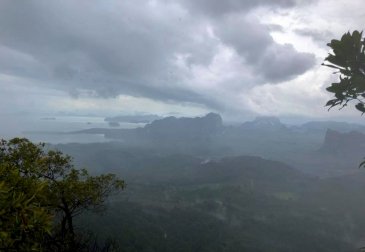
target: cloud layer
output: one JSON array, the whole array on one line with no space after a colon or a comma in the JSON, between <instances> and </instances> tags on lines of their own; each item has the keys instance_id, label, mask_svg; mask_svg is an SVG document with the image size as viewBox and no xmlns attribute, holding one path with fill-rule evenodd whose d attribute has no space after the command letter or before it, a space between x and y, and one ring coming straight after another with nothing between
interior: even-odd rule
<instances>
[{"instance_id":1,"label":"cloud layer","mask_svg":"<svg viewBox=\"0 0 365 252\"><path fill-rule=\"evenodd\" d=\"M5 85L13 85L14 81L8 82L9 78L16 79L20 97L28 89L41 90L58 90L74 98L86 96L90 99L116 99L127 96L142 100L146 99L160 103L174 103L186 106L196 106L223 112L252 111L266 113L251 104L258 99L258 90L265 92L274 92L293 82L298 90L303 88L303 83L298 82L302 76L309 73L319 65L317 52L309 50L299 50L297 45L290 40L282 42L277 39L291 31L293 36L311 38L318 44L334 34L327 30L311 29L306 26L305 15L311 8L315 8L312 1L288 0L227 0L183 0L169 1L165 0L101 1L72 0L56 1L45 0L33 1L24 1L2 0L0 6L0 88L4 90ZM311 98L320 96L312 93ZM297 21L299 16L304 21ZM18 90L16 86L11 90Z\"/></svg>"}]
</instances>

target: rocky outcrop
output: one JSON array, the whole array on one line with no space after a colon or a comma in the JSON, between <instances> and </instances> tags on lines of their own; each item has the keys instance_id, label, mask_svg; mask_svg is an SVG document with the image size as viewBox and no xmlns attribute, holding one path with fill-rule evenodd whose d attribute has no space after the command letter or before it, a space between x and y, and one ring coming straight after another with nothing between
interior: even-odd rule
<instances>
[{"instance_id":1,"label":"rocky outcrop","mask_svg":"<svg viewBox=\"0 0 365 252\"><path fill-rule=\"evenodd\" d=\"M361 133L357 131L353 131L345 133L342 133L331 129L327 129L323 144L320 150L322 152L333 154L346 155L355 155L357 156L361 154L365 156L365 134Z\"/></svg>"},{"instance_id":2,"label":"rocky outcrop","mask_svg":"<svg viewBox=\"0 0 365 252\"><path fill-rule=\"evenodd\" d=\"M257 117L252 121L247 122L243 123L241 127L242 129L251 130L260 130L271 131L282 130L286 130L287 128L280 120L279 118L271 116L264 116L260 117Z\"/></svg>"},{"instance_id":3,"label":"rocky outcrop","mask_svg":"<svg viewBox=\"0 0 365 252\"><path fill-rule=\"evenodd\" d=\"M212 136L221 133L223 129L223 124L222 119L220 115L215 113L210 113L203 117L189 118L181 117L183 118L169 117L160 120L156 120L151 123L146 125L143 130L146 134L155 138L168 139L200 139Z\"/></svg>"}]
</instances>

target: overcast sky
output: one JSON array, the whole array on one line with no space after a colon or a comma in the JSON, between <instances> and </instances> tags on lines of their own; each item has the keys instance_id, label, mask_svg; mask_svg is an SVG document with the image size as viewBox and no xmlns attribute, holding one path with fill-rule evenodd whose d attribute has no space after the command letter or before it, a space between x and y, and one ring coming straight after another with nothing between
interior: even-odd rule
<instances>
[{"instance_id":1,"label":"overcast sky","mask_svg":"<svg viewBox=\"0 0 365 252\"><path fill-rule=\"evenodd\" d=\"M199 115L211 111L215 111L227 116L274 115L285 117L329 117L350 116L360 119L360 114L349 108L342 111L333 110L329 113L323 106L330 97L324 89L331 81L331 70L320 65L328 52L326 44L333 38L338 38L348 30L364 30L365 16L362 0L224 0L122 0L65 0L61 1L43 0L16 1L12 0L0 0L0 114L58 114L63 113L105 115L136 113Z\"/></svg>"}]
</instances>

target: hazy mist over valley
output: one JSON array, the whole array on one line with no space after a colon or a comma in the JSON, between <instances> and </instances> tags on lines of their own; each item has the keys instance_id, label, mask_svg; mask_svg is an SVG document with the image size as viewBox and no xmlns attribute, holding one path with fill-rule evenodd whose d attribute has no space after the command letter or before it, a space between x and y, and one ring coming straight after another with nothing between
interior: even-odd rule
<instances>
[{"instance_id":1,"label":"hazy mist over valley","mask_svg":"<svg viewBox=\"0 0 365 252\"><path fill-rule=\"evenodd\" d=\"M176 251L238 251L259 252L358 251L365 246L365 133L365 41L363 33L365 18L361 0L277 1L229 1L207 0L65 1L41 0L20 1L0 0L0 140L0 206L0 251L127 251L131 252Z\"/></svg>"}]
</instances>

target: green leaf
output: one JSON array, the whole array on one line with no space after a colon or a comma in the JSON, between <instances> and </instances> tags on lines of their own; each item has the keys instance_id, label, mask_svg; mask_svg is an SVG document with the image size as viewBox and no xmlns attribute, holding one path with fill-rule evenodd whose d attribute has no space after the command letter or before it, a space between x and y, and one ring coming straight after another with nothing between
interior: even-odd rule
<instances>
[{"instance_id":1,"label":"green leaf","mask_svg":"<svg viewBox=\"0 0 365 252\"><path fill-rule=\"evenodd\" d=\"M365 76L357 74L355 74L351 79L351 84L356 90L356 92L361 93L363 93L365 90Z\"/></svg>"},{"instance_id":2,"label":"green leaf","mask_svg":"<svg viewBox=\"0 0 365 252\"><path fill-rule=\"evenodd\" d=\"M363 103L359 103L355 105L356 109L362 112L363 113L365 113L365 107Z\"/></svg>"}]
</instances>

